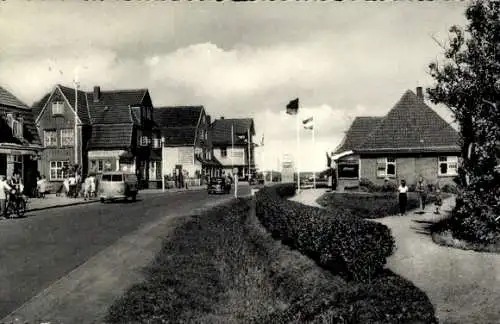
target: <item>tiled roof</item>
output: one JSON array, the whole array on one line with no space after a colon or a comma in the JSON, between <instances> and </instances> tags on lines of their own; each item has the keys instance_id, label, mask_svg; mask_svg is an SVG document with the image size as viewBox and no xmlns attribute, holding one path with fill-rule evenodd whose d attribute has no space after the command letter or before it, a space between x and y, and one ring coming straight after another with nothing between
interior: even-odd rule
<instances>
[{"instance_id":1,"label":"tiled roof","mask_svg":"<svg viewBox=\"0 0 500 324\"><path fill-rule=\"evenodd\" d=\"M161 128L161 134L165 139L165 146L193 146L196 136L196 127L172 127L168 128Z\"/></svg>"},{"instance_id":2,"label":"tiled roof","mask_svg":"<svg viewBox=\"0 0 500 324\"><path fill-rule=\"evenodd\" d=\"M383 119L378 121L360 120L357 119L358 123L355 128L366 127L365 131L358 129L351 133L353 138L350 138L350 130L346 136L345 143L352 142L356 144L352 149L361 153L378 152L382 153L399 152L415 153L424 152L439 152L443 151L452 152L459 152L459 135L452 127L411 90L408 90ZM356 142L365 136L366 140L360 144ZM373 130L369 131L374 126Z\"/></svg>"},{"instance_id":3,"label":"tiled roof","mask_svg":"<svg viewBox=\"0 0 500 324\"><path fill-rule=\"evenodd\" d=\"M2 87L0 85L0 105L8 106L18 108L24 109L28 109L30 108L11 93Z\"/></svg>"},{"instance_id":4,"label":"tiled roof","mask_svg":"<svg viewBox=\"0 0 500 324\"><path fill-rule=\"evenodd\" d=\"M7 141L19 144L28 144L41 145L39 135L34 122L34 116L32 110L4 88L0 87L0 111L5 112L15 112L19 114L19 117L23 117L23 141L19 141L10 136L6 136L9 137L1 139ZM3 133L2 138L7 135Z\"/></svg>"},{"instance_id":5,"label":"tiled roof","mask_svg":"<svg viewBox=\"0 0 500 324\"><path fill-rule=\"evenodd\" d=\"M212 141L213 145L232 145L231 134L231 128L233 124L234 130L234 144L244 144L239 140L238 135L243 135L247 134L249 128L251 133L250 135L254 137L255 132L253 119L249 118L235 119L227 119L218 119L213 122L211 126L212 134Z\"/></svg>"},{"instance_id":6,"label":"tiled roof","mask_svg":"<svg viewBox=\"0 0 500 324\"><path fill-rule=\"evenodd\" d=\"M132 144L133 125L131 124L117 124L95 125L92 128L92 133L91 138L88 144L88 150L105 149L125 149L129 148Z\"/></svg>"},{"instance_id":7,"label":"tiled roof","mask_svg":"<svg viewBox=\"0 0 500 324\"><path fill-rule=\"evenodd\" d=\"M203 110L203 106L177 106L175 107L158 107L153 110L154 115L154 119L159 128L170 127L196 127L198 123L201 114Z\"/></svg>"},{"instance_id":8,"label":"tiled roof","mask_svg":"<svg viewBox=\"0 0 500 324\"><path fill-rule=\"evenodd\" d=\"M359 148L366 140L372 131L378 127L384 117L356 117L346 134L343 141L340 146L334 153L340 153L346 151L353 150Z\"/></svg>"},{"instance_id":9,"label":"tiled roof","mask_svg":"<svg viewBox=\"0 0 500 324\"><path fill-rule=\"evenodd\" d=\"M78 116L83 124L89 124L90 120L89 119L89 113L86 100L86 94L84 91L78 90ZM56 86L59 88L68 101L70 105L74 108L75 104L75 89L67 87L60 85Z\"/></svg>"},{"instance_id":10,"label":"tiled roof","mask_svg":"<svg viewBox=\"0 0 500 324\"><path fill-rule=\"evenodd\" d=\"M129 106L141 105L145 96L147 95L148 91L147 89L137 89L135 90L100 91L101 95L98 102L93 102L93 93L91 92L87 93L87 96L92 124L109 124L132 123L134 122L131 115Z\"/></svg>"},{"instance_id":11,"label":"tiled roof","mask_svg":"<svg viewBox=\"0 0 500 324\"><path fill-rule=\"evenodd\" d=\"M52 93L52 91L47 93L40 99L40 100L34 103L33 102L32 109L33 115L35 119L38 117L42 110L45 105L49 99Z\"/></svg>"}]
</instances>

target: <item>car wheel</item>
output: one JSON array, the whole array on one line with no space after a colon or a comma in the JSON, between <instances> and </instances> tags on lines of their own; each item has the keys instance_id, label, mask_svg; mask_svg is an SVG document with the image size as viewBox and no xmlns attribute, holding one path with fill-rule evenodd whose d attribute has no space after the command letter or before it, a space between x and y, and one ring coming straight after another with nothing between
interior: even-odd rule
<instances>
[{"instance_id":1,"label":"car wheel","mask_svg":"<svg viewBox=\"0 0 500 324\"><path fill-rule=\"evenodd\" d=\"M138 194L133 194L131 197L133 202L135 202L137 198L136 195Z\"/></svg>"},{"instance_id":2,"label":"car wheel","mask_svg":"<svg viewBox=\"0 0 500 324\"><path fill-rule=\"evenodd\" d=\"M103 203L105 202L105 199L104 198L100 198L100 202Z\"/></svg>"}]
</instances>

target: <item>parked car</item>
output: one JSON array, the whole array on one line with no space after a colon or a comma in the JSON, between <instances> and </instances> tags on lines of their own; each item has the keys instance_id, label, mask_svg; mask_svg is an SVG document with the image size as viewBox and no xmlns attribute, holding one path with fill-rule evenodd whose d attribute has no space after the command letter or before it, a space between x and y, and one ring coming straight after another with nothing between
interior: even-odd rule
<instances>
[{"instance_id":1,"label":"parked car","mask_svg":"<svg viewBox=\"0 0 500 324\"><path fill-rule=\"evenodd\" d=\"M135 174L126 172L105 172L100 176L99 187L99 197L101 202L105 202L107 200L123 199L125 200L130 197L134 202L138 193L138 188L139 186L137 177Z\"/></svg>"},{"instance_id":2,"label":"parked car","mask_svg":"<svg viewBox=\"0 0 500 324\"><path fill-rule=\"evenodd\" d=\"M209 194L213 194L222 193L222 194L227 193L225 194L230 193L231 187L230 179L229 181L228 179L221 177L214 177L210 179L210 180L207 187L207 190Z\"/></svg>"}]
</instances>

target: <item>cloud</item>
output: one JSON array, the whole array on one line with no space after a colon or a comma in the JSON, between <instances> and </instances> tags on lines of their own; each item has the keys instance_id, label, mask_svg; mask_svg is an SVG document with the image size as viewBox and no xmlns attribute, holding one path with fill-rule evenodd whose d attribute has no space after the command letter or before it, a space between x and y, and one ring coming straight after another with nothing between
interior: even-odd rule
<instances>
[{"instance_id":1,"label":"cloud","mask_svg":"<svg viewBox=\"0 0 500 324\"><path fill-rule=\"evenodd\" d=\"M360 115L385 115L406 90L430 85L433 81L426 72L427 64L438 56L441 50L428 35L433 34L443 38L450 25L463 23L463 3L449 2L413 4L408 2L388 3L372 6L357 2L326 6L296 3L208 4L194 6L165 2L20 2L8 1L0 7L0 83L29 104L38 99L56 83L71 85L75 69L79 67L79 80L83 89L89 90L99 84L103 90L125 88L149 88L154 105L204 105L211 117L251 117L255 119L258 135L266 134L266 152L273 162L285 152L295 153L295 121L282 112L289 100L298 97L301 102L301 113L316 118L316 145L312 147L308 134L303 130L302 162L305 169L320 168L324 165L324 151L335 148L354 117ZM437 106L438 112L449 120L449 111Z\"/></svg>"}]
</instances>

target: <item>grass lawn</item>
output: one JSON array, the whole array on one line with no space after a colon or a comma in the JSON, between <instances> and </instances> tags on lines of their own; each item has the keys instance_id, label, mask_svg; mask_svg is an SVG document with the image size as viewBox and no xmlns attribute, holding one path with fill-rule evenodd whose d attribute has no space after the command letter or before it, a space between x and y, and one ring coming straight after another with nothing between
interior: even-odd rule
<instances>
[{"instance_id":1,"label":"grass lawn","mask_svg":"<svg viewBox=\"0 0 500 324\"><path fill-rule=\"evenodd\" d=\"M145 281L134 286L110 308L106 323L250 323L262 323L260 319L270 313L279 312L288 308L292 301L300 297L305 293L314 294L323 289L338 290L346 285L344 280L320 268L310 259L296 251L290 250L271 238L255 217L249 217L247 200L241 200L230 205L218 207L201 215L192 217L188 222L178 228L171 239L165 242L162 250L151 265L145 269L147 275Z\"/></svg>"},{"instance_id":2,"label":"grass lawn","mask_svg":"<svg viewBox=\"0 0 500 324\"><path fill-rule=\"evenodd\" d=\"M343 209L349 211L354 215L364 218L373 219L399 214L398 193L326 193L317 200L318 204L328 209ZM419 204L418 195L411 191L408 196L408 201L407 210L410 211L419 208ZM427 204L433 204L434 200L433 196L428 196ZM442 198L445 199L450 195L442 192Z\"/></svg>"}]
</instances>

